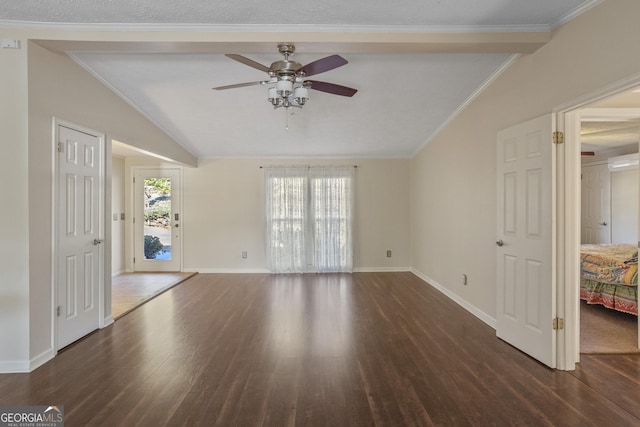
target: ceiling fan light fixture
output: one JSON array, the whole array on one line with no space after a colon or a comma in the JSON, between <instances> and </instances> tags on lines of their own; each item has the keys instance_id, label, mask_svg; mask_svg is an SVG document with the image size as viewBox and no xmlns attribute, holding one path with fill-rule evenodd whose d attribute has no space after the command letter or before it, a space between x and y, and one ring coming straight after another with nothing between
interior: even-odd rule
<instances>
[{"instance_id":1,"label":"ceiling fan light fixture","mask_svg":"<svg viewBox=\"0 0 640 427\"><path fill-rule=\"evenodd\" d=\"M279 80L276 85L278 95L279 95L283 98L287 98L293 91L293 83L289 80Z\"/></svg>"},{"instance_id":2,"label":"ceiling fan light fixture","mask_svg":"<svg viewBox=\"0 0 640 427\"><path fill-rule=\"evenodd\" d=\"M295 88L294 93L294 98L296 103L300 105L304 105L308 99L308 96L309 92L307 88L302 86L300 86Z\"/></svg>"},{"instance_id":3,"label":"ceiling fan light fixture","mask_svg":"<svg viewBox=\"0 0 640 427\"><path fill-rule=\"evenodd\" d=\"M278 47L279 52L283 55L284 59L272 63L270 67L265 66L241 55L235 54L224 54L229 58L261 71L266 72L269 76L269 80L265 81L251 82L215 87L214 90L222 90L261 84L268 85L268 100L275 109L282 107L286 109L290 107L302 108L309 99L309 89L336 95L351 97L358 91L355 89L331 83L312 80L306 80L306 77L329 71L347 64L346 60L338 55L332 55L304 65L290 59L295 50L293 43L280 43Z\"/></svg>"}]
</instances>

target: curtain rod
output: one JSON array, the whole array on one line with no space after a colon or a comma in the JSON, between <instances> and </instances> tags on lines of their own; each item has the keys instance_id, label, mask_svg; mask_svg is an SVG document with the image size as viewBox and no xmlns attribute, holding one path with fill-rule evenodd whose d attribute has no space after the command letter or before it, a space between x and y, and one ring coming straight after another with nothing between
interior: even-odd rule
<instances>
[{"instance_id":1,"label":"curtain rod","mask_svg":"<svg viewBox=\"0 0 640 427\"><path fill-rule=\"evenodd\" d=\"M285 167L305 167L309 168L320 167L344 166L350 166L348 165L333 165L329 164L325 165L320 164L322 165L277 165L259 166L260 169L266 168ZM353 165L351 166L358 169L358 165Z\"/></svg>"}]
</instances>

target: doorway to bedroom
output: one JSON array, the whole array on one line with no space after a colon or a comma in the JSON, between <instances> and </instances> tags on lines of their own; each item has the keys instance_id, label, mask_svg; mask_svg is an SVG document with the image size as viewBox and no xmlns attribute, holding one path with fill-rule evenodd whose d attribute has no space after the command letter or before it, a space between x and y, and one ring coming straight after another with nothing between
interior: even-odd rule
<instances>
[{"instance_id":1,"label":"doorway to bedroom","mask_svg":"<svg viewBox=\"0 0 640 427\"><path fill-rule=\"evenodd\" d=\"M636 91L627 91L588 106L580 112L581 186L580 243L580 354L605 354L640 353L638 342L637 262L638 240L640 177L638 170L638 153L640 145L640 94Z\"/></svg>"}]
</instances>

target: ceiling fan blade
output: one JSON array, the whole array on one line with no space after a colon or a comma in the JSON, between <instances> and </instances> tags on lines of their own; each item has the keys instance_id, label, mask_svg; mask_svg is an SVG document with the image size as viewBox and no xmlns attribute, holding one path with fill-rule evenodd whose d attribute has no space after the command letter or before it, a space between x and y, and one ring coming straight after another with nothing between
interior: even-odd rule
<instances>
[{"instance_id":1,"label":"ceiling fan blade","mask_svg":"<svg viewBox=\"0 0 640 427\"><path fill-rule=\"evenodd\" d=\"M223 90L236 88L250 86L264 84L268 83L268 81L258 81L254 82L249 82L222 86L211 88L214 90Z\"/></svg>"},{"instance_id":2,"label":"ceiling fan blade","mask_svg":"<svg viewBox=\"0 0 640 427\"><path fill-rule=\"evenodd\" d=\"M591 151L581 151L581 155L584 156L595 156L595 152Z\"/></svg>"},{"instance_id":3,"label":"ceiling fan blade","mask_svg":"<svg viewBox=\"0 0 640 427\"><path fill-rule=\"evenodd\" d=\"M238 54L225 54L225 56L256 69L268 73L271 71L270 68L263 65L257 62Z\"/></svg>"},{"instance_id":4,"label":"ceiling fan blade","mask_svg":"<svg viewBox=\"0 0 640 427\"><path fill-rule=\"evenodd\" d=\"M297 72L304 72L304 76L310 76L325 72L339 67L344 65L348 63L347 60L338 55L333 55L315 61L301 67Z\"/></svg>"},{"instance_id":5,"label":"ceiling fan blade","mask_svg":"<svg viewBox=\"0 0 640 427\"><path fill-rule=\"evenodd\" d=\"M351 97L357 93L357 90L352 88L331 83L319 81L311 80L305 80L305 83L309 83L311 84L310 88L316 90L332 94L344 96Z\"/></svg>"}]
</instances>

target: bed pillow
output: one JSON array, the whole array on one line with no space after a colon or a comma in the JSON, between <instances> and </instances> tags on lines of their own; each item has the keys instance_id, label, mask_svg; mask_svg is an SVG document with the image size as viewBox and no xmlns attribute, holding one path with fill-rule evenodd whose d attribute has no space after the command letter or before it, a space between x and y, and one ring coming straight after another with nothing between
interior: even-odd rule
<instances>
[{"instance_id":1,"label":"bed pillow","mask_svg":"<svg viewBox=\"0 0 640 427\"><path fill-rule=\"evenodd\" d=\"M636 251L630 258L623 262L626 264L638 264L638 251Z\"/></svg>"}]
</instances>

